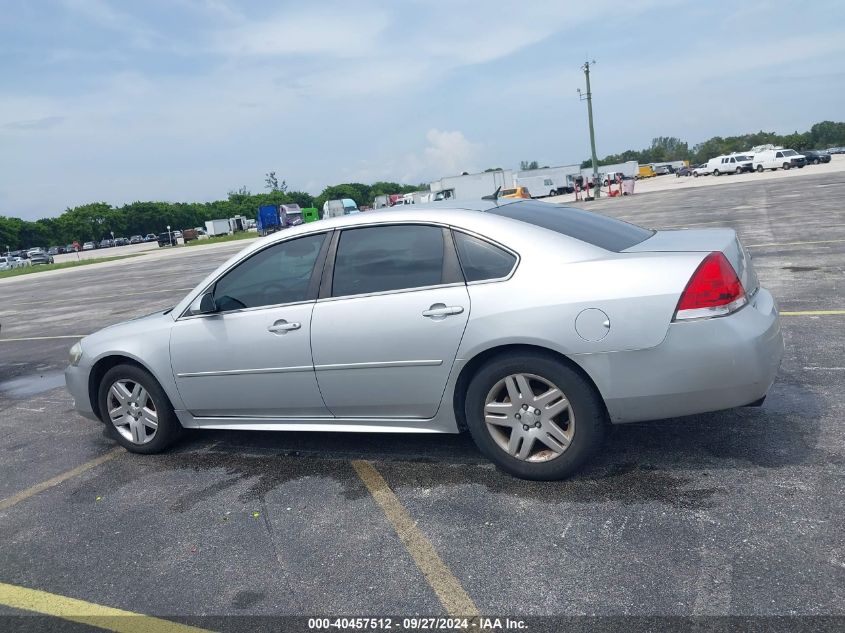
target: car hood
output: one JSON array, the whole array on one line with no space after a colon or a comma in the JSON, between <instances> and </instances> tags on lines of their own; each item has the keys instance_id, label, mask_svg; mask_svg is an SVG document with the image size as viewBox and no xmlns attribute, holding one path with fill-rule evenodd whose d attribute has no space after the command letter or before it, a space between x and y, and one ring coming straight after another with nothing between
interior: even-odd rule
<instances>
[{"instance_id":1,"label":"car hood","mask_svg":"<svg viewBox=\"0 0 845 633\"><path fill-rule=\"evenodd\" d=\"M134 318L105 327L85 337L81 341L83 348L93 345L99 345L107 341L113 341L117 339L140 337L145 333L165 326L170 327L174 322L169 315L172 308L168 308Z\"/></svg>"}]
</instances>

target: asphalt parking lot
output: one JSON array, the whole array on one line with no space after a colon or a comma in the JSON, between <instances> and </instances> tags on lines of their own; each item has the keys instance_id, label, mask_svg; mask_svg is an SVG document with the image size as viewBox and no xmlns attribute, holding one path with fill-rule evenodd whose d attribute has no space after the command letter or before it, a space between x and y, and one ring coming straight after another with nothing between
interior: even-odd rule
<instances>
[{"instance_id":1,"label":"asphalt parking lot","mask_svg":"<svg viewBox=\"0 0 845 633\"><path fill-rule=\"evenodd\" d=\"M214 617L223 615L372 616L450 615L529 616L795 616L788 626L841 626L845 619L845 468L845 208L844 173L794 179L736 183L578 204L653 228L734 226L752 254L761 283L773 291L782 311L786 351L780 374L763 407L614 427L602 455L576 478L558 483L529 483L499 473L478 454L468 437L222 432L191 433L168 454L146 457L116 451L100 425L75 415L61 375L74 336L175 303L195 283L243 244L168 258L126 260L106 268L91 265L58 275L29 275L0 284L0 614L18 614L12 586L42 590L41 611L50 614L60 596L83 600L97 616L96 605L217 629L249 629L249 621Z\"/></svg>"}]
</instances>

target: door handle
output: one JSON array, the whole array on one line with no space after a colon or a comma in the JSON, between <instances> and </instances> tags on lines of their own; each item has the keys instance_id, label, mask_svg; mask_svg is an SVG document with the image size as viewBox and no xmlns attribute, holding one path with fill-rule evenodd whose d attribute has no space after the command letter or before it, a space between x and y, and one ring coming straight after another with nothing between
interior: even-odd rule
<instances>
[{"instance_id":1,"label":"door handle","mask_svg":"<svg viewBox=\"0 0 845 633\"><path fill-rule=\"evenodd\" d=\"M447 306L444 304L440 303L432 305L429 309L422 312L423 317L433 318L444 317L462 313L465 309L461 306Z\"/></svg>"},{"instance_id":2,"label":"door handle","mask_svg":"<svg viewBox=\"0 0 845 633\"><path fill-rule=\"evenodd\" d=\"M277 321L272 325L267 328L268 332L284 335L289 331L297 330L301 328L301 324L297 322L288 322L283 319L278 321Z\"/></svg>"}]
</instances>

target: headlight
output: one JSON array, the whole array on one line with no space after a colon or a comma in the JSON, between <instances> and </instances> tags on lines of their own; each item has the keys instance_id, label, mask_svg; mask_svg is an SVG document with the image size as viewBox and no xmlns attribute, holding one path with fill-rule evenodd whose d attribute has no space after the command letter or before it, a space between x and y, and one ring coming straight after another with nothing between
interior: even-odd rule
<instances>
[{"instance_id":1,"label":"headlight","mask_svg":"<svg viewBox=\"0 0 845 633\"><path fill-rule=\"evenodd\" d=\"M76 342L70 349L69 354L69 361L71 366L78 366L79 363L82 357L83 352L82 347L80 342Z\"/></svg>"}]
</instances>

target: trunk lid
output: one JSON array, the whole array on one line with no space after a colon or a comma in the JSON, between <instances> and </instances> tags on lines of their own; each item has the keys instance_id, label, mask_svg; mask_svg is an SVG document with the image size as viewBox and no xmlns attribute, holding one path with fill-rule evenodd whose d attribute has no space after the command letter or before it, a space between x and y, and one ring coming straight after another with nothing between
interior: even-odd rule
<instances>
[{"instance_id":1,"label":"trunk lid","mask_svg":"<svg viewBox=\"0 0 845 633\"><path fill-rule=\"evenodd\" d=\"M653 236L623 251L627 253L652 252L701 252L703 258L707 253L721 251L734 268L747 295L751 295L757 290L759 283L749 255L742 245L735 231L730 228L715 228L711 229L686 229L657 231Z\"/></svg>"}]
</instances>

